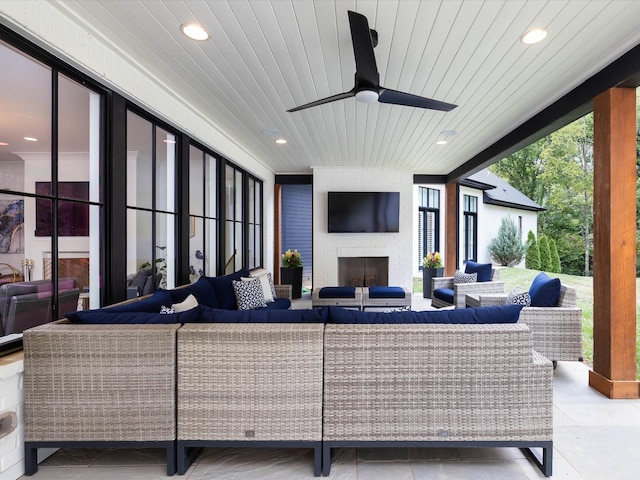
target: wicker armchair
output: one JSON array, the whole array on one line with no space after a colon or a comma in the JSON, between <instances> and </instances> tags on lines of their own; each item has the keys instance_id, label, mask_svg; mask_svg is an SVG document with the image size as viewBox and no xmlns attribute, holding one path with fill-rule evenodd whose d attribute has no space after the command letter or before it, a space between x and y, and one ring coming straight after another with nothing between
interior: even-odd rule
<instances>
[{"instance_id":1,"label":"wicker armchair","mask_svg":"<svg viewBox=\"0 0 640 480\"><path fill-rule=\"evenodd\" d=\"M465 308L465 296L468 294L500 294L504 292L504 282L499 281L499 271L496 269L491 269L491 282L479 282L460 284L454 284L454 277L436 277L432 278L431 295L432 301L431 306L435 308L440 308L452 306L456 308ZM444 288L453 289L453 304L434 296L434 291Z\"/></svg>"},{"instance_id":2,"label":"wicker armchair","mask_svg":"<svg viewBox=\"0 0 640 480\"><path fill-rule=\"evenodd\" d=\"M577 305L575 288L565 285L561 285L559 302L557 307L526 307L521 310L519 323L526 323L532 331L534 349L554 362L561 361L582 361L582 311ZM481 294L472 294L466 297L466 305L472 307L504 305L507 295Z\"/></svg>"}]
</instances>

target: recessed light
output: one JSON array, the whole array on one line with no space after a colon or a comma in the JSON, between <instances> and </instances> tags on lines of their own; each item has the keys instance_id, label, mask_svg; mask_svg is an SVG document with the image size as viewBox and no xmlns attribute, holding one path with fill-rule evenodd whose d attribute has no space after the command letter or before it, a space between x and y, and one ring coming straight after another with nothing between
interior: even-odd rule
<instances>
[{"instance_id":1,"label":"recessed light","mask_svg":"<svg viewBox=\"0 0 640 480\"><path fill-rule=\"evenodd\" d=\"M439 145L444 145L448 143L447 140L439 140L435 143Z\"/></svg>"},{"instance_id":2,"label":"recessed light","mask_svg":"<svg viewBox=\"0 0 640 480\"><path fill-rule=\"evenodd\" d=\"M210 37L207 31L203 29L200 25L193 23L181 24L181 31L188 37L192 39L201 41L209 39Z\"/></svg>"},{"instance_id":3,"label":"recessed light","mask_svg":"<svg viewBox=\"0 0 640 480\"><path fill-rule=\"evenodd\" d=\"M4 142L0 142L0 146L8 146L9 144L10 143Z\"/></svg>"},{"instance_id":4,"label":"recessed light","mask_svg":"<svg viewBox=\"0 0 640 480\"><path fill-rule=\"evenodd\" d=\"M287 140L283 138L278 138L274 140L275 143L280 144L286 144L287 142Z\"/></svg>"},{"instance_id":5,"label":"recessed light","mask_svg":"<svg viewBox=\"0 0 640 480\"><path fill-rule=\"evenodd\" d=\"M537 27L527 30L520 38L521 42L526 45L530 45L538 43L546 38L547 34L546 29Z\"/></svg>"},{"instance_id":6,"label":"recessed light","mask_svg":"<svg viewBox=\"0 0 640 480\"><path fill-rule=\"evenodd\" d=\"M32 142L37 142L38 140L37 138L31 137L24 137L23 136L24 140Z\"/></svg>"},{"instance_id":7,"label":"recessed light","mask_svg":"<svg viewBox=\"0 0 640 480\"><path fill-rule=\"evenodd\" d=\"M277 137L278 137L281 135L279 131L275 129L264 129L263 131L262 129L262 134L266 136Z\"/></svg>"}]
</instances>

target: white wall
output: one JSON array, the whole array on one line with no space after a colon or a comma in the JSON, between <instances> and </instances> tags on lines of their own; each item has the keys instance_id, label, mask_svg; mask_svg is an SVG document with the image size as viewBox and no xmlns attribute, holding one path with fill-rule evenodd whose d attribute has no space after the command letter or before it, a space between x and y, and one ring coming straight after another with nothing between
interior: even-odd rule
<instances>
[{"instance_id":1,"label":"white wall","mask_svg":"<svg viewBox=\"0 0 640 480\"><path fill-rule=\"evenodd\" d=\"M381 167L318 167L313 170L313 287L337 286L337 257L374 256L389 256L389 285L400 286L411 290L413 271L412 258L413 232L413 178L412 171L408 169L403 170ZM400 233L328 233L327 224L327 195L328 191L400 191Z\"/></svg>"},{"instance_id":2,"label":"white wall","mask_svg":"<svg viewBox=\"0 0 640 480\"><path fill-rule=\"evenodd\" d=\"M488 250L489 243L497 236L500 225L503 218L509 216L513 219L517 226L519 221L519 217L522 216L522 242L526 242L528 231L531 230L535 233L537 232L537 213L529 211L483 203L483 191L461 186L459 199L460 205L460 224L459 228L460 236L460 252L459 265L463 266L463 238L464 230L463 205L464 207L463 199L464 195L474 196L478 198L478 211L477 215L478 229L477 244L478 262L483 263L493 262ZM524 266L524 261L519 266Z\"/></svg>"}]
</instances>

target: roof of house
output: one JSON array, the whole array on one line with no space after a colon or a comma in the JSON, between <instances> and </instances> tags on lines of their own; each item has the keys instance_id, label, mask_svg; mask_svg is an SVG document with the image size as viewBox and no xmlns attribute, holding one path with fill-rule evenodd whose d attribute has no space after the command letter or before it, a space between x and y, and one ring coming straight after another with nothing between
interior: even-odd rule
<instances>
[{"instance_id":1,"label":"roof of house","mask_svg":"<svg viewBox=\"0 0 640 480\"><path fill-rule=\"evenodd\" d=\"M532 211L541 211L546 209L537 203L510 185L510 184L487 169L483 169L460 182L460 184L471 188L483 190L483 199L484 203Z\"/></svg>"}]
</instances>

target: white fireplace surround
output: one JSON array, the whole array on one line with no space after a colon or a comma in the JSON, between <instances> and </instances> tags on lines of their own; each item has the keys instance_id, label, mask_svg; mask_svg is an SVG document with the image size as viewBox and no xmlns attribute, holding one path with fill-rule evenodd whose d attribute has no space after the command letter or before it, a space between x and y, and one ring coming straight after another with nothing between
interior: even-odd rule
<instances>
[{"instance_id":1,"label":"white fireplace surround","mask_svg":"<svg viewBox=\"0 0 640 480\"><path fill-rule=\"evenodd\" d=\"M389 257L388 284L394 286L398 286L411 290L413 279L412 256L413 244L413 173L410 169L395 169L384 167L313 167L313 289L327 286L338 286L338 257ZM369 233L328 233L327 223L328 191L390 191L400 192L400 215L399 232Z\"/></svg>"}]
</instances>

